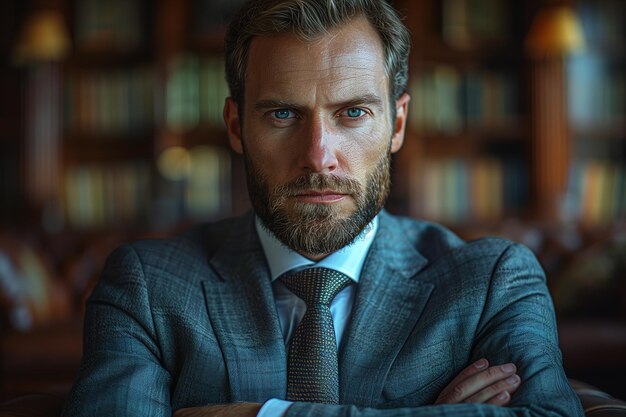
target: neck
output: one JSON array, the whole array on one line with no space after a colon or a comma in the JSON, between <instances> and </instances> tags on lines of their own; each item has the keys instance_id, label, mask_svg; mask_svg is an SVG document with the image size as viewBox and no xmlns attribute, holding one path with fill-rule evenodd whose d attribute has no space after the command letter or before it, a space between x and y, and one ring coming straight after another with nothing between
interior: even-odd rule
<instances>
[{"instance_id":1,"label":"neck","mask_svg":"<svg viewBox=\"0 0 626 417\"><path fill-rule=\"evenodd\" d=\"M311 254L306 252L298 251L297 250L298 253L306 258L311 260L317 262L330 255L330 253L326 254Z\"/></svg>"}]
</instances>

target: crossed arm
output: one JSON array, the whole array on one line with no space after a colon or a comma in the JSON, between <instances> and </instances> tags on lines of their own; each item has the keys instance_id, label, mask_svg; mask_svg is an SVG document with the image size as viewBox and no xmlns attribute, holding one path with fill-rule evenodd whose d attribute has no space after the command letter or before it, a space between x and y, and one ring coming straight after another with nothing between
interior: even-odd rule
<instances>
[{"instance_id":1,"label":"crossed arm","mask_svg":"<svg viewBox=\"0 0 626 417\"><path fill-rule=\"evenodd\" d=\"M489 366L488 360L480 359L466 368L444 388L434 404L478 403L505 406L510 402L511 396L520 385L521 379L516 373L516 366L510 363L499 366ZM256 403L239 403L180 409L174 412L173 417L255 417L261 408L262 404Z\"/></svg>"},{"instance_id":2,"label":"crossed arm","mask_svg":"<svg viewBox=\"0 0 626 417\"><path fill-rule=\"evenodd\" d=\"M545 284L545 277L534 256L526 249L516 244L504 251L494 268L485 307L475 336L473 351L475 358L486 357L496 364L511 361L521 368L519 372L512 364L490 366L485 358L478 360L466 368L443 389L433 405L413 407L410 400L398 408L361 408L349 405L328 405L304 403L294 403L287 411L286 416L313 416L317 415L363 417L395 417L496 416L560 416L582 416L583 412L575 395L568 385L561 366L552 305ZM222 415L256 416L261 404L243 404L232 408L225 406L176 410L175 417L209 417Z\"/></svg>"}]
</instances>

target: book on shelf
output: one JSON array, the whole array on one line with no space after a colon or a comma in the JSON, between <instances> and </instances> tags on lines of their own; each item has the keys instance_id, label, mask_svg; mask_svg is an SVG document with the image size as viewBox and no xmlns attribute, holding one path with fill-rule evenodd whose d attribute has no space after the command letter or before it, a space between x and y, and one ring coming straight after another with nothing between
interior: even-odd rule
<instances>
[{"instance_id":1,"label":"book on shelf","mask_svg":"<svg viewBox=\"0 0 626 417\"><path fill-rule=\"evenodd\" d=\"M152 129L154 125L154 107L155 85L154 69L148 66L140 66L127 69L101 70L84 72L76 71L70 73L65 84L65 121L66 131L72 133L81 133L87 136L105 137L110 136L133 136Z\"/></svg>"},{"instance_id":2,"label":"book on shelf","mask_svg":"<svg viewBox=\"0 0 626 417\"><path fill-rule=\"evenodd\" d=\"M466 71L461 87L464 91L463 98L463 111L467 128L486 128L506 126L513 121L517 120L519 113L518 105L519 97L516 80L512 73L482 70L483 71Z\"/></svg>"},{"instance_id":3,"label":"book on shelf","mask_svg":"<svg viewBox=\"0 0 626 417\"><path fill-rule=\"evenodd\" d=\"M609 224L618 220L624 220L626 216L626 164L622 162L598 159L577 160L573 165L570 174L570 181L566 198L570 215L579 220L584 224L592 226Z\"/></svg>"},{"instance_id":4,"label":"book on shelf","mask_svg":"<svg viewBox=\"0 0 626 417\"><path fill-rule=\"evenodd\" d=\"M411 102L409 118L411 124L420 131L455 135L466 129L481 129L498 128L505 126L518 119L518 93L514 76L506 72L482 70L459 71L451 66L439 65L435 67L418 72L410 86Z\"/></svg>"},{"instance_id":5,"label":"book on shelf","mask_svg":"<svg viewBox=\"0 0 626 417\"><path fill-rule=\"evenodd\" d=\"M192 54L187 54L174 59L170 64L167 78L166 95L166 121L168 128L175 132L184 132L195 129L200 123L212 126L223 126L222 110L225 98L229 95L224 73L224 64L221 58L210 56L202 57Z\"/></svg>"},{"instance_id":6,"label":"book on shelf","mask_svg":"<svg viewBox=\"0 0 626 417\"><path fill-rule=\"evenodd\" d=\"M508 38L509 24L507 2L500 0L442 0L442 37L450 45L459 49L469 49L477 47L486 42L493 43L504 43Z\"/></svg>"},{"instance_id":7,"label":"book on shelf","mask_svg":"<svg viewBox=\"0 0 626 417\"><path fill-rule=\"evenodd\" d=\"M72 227L79 229L97 228L145 221L145 216L149 207L150 199L151 179L149 163L141 160L109 164L94 163L71 166L67 167L65 173L65 211L68 222Z\"/></svg>"},{"instance_id":8,"label":"book on shelf","mask_svg":"<svg viewBox=\"0 0 626 417\"><path fill-rule=\"evenodd\" d=\"M231 212L231 164L230 155L227 150L218 147L201 145L190 149L191 168L186 182L185 203L186 217L193 219L210 219Z\"/></svg>"},{"instance_id":9,"label":"book on shelf","mask_svg":"<svg viewBox=\"0 0 626 417\"><path fill-rule=\"evenodd\" d=\"M471 167L469 175L470 188L473 192L468 196L472 210L463 217L467 220L474 220L486 222L498 220L503 216L504 204L503 196L505 187L503 172L506 166L502 164L501 160L491 157L482 157L468 161Z\"/></svg>"},{"instance_id":10,"label":"book on shelf","mask_svg":"<svg viewBox=\"0 0 626 417\"><path fill-rule=\"evenodd\" d=\"M189 54L187 55L182 55L172 60L169 64L166 86L166 112L165 117L168 128L176 132L182 132L193 129L199 124L200 92L199 69L199 60L197 56Z\"/></svg>"},{"instance_id":11,"label":"book on shelf","mask_svg":"<svg viewBox=\"0 0 626 417\"><path fill-rule=\"evenodd\" d=\"M225 98L230 95L225 78L225 71L224 62L222 58L212 56L202 57L200 64L201 90L201 97L203 105L201 109L201 120L206 123L212 126L223 126L223 110Z\"/></svg>"},{"instance_id":12,"label":"book on shelf","mask_svg":"<svg viewBox=\"0 0 626 417\"><path fill-rule=\"evenodd\" d=\"M75 42L78 49L91 50L100 50L131 51L141 46L144 39L144 22L147 16L142 0L82 0L76 2L75 15Z\"/></svg>"},{"instance_id":13,"label":"book on shelf","mask_svg":"<svg viewBox=\"0 0 626 417\"><path fill-rule=\"evenodd\" d=\"M505 211L510 212L514 212L527 205L529 201L530 190L529 185L529 176L527 166L521 157L513 156L505 156L500 159L500 163L503 167L502 177L503 185L503 192L502 199Z\"/></svg>"},{"instance_id":14,"label":"book on shelf","mask_svg":"<svg viewBox=\"0 0 626 417\"><path fill-rule=\"evenodd\" d=\"M517 210L527 203L527 174L521 161L491 156L466 158L453 157L425 160L421 167L415 167L412 175L418 175L417 187L413 191L412 208L420 217L451 224L455 224L473 221L488 222L501 219L505 213Z\"/></svg>"},{"instance_id":15,"label":"book on shelf","mask_svg":"<svg viewBox=\"0 0 626 417\"><path fill-rule=\"evenodd\" d=\"M159 156L157 164L160 175L156 189L153 222L161 227L174 225L182 221L202 221L220 218L231 213L231 178L232 174L230 153L224 148L218 146L198 145L189 149L178 146L168 148Z\"/></svg>"},{"instance_id":16,"label":"book on shelf","mask_svg":"<svg viewBox=\"0 0 626 417\"><path fill-rule=\"evenodd\" d=\"M451 66L439 65L416 76L416 80L411 83L410 90L412 101L410 108L410 123L419 130L454 134L462 130L464 123L461 105L461 74Z\"/></svg>"},{"instance_id":17,"label":"book on shelf","mask_svg":"<svg viewBox=\"0 0 626 417\"><path fill-rule=\"evenodd\" d=\"M624 28L626 24L626 4L621 0L605 0L585 1L577 0L574 4L577 10L577 14L580 18L585 37L586 44L592 49L599 48L603 49L618 50L624 46L625 39L624 34Z\"/></svg>"},{"instance_id":18,"label":"book on shelf","mask_svg":"<svg viewBox=\"0 0 626 417\"><path fill-rule=\"evenodd\" d=\"M626 78L624 72L601 56L590 53L569 58L568 84L569 94L568 98L569 116L574 126L583 130L597 128L601 126L623 125L626 113Z\"/></svg>"},{"instance_id":19,"label":"book on shelf","mask_svg":"<svg viewBox=\"0 0 626 417\"><path fill-rule=\"evenodd\" d=\"M433 115L436 129L443 132L457 132L463 129L463 118L461 104L461 78L459 72L449 67L439 66L435 68L433 76L434 102L436 111Z\"/></svg>"}]
</instances>

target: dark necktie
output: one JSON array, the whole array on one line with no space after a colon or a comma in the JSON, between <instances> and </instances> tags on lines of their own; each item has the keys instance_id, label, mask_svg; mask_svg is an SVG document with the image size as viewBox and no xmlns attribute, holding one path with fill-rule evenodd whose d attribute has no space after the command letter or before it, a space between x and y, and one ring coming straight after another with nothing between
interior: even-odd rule
<instances>
[{"instance_id":1,"label":"dark necktie","mask_svg":"<svg viewBox=\"0 0 626 417\"><path fill-rule=\"evenodd\" d=\"M307 309L290 342L288 358L287 387L287 400L337 404L339 400L337 348L332 318L329 307L331 302L338 292L349 285L351 281L347 276L339 272L325 268L308 268L293 274L287 274L280 278L287 288L306 303Z\"/></svg>"}]
</instances>

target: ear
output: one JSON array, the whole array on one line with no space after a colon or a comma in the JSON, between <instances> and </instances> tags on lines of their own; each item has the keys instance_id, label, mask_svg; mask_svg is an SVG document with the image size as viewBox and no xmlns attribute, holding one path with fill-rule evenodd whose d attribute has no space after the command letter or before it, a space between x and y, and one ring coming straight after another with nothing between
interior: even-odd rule
<instances>
[{"instance_id":1,"label":"ear","mask_svg":"<svg viewBox=\"0 0 626 417\"><path fill-rule=\"evenodd\" d=\"M394 129L392 139L391 148L391 152L394 153L398 151L401 147L403 143L405 134L406 124L408 116L408 104L410 100L410 97L408 93L404 93L397 99L395 103L396 107L396 118L394 124Z\"/></svg>"},{"instance_id":2,"label":"ear","mask_svg":"<svg viewBox=\"0 0 626 417\"><path fill-rule=\"evenodd\" d=\"M229 96L225 101L223 112L224 119L231 148L238 154L243 154L243 149L241 131L241 125L239 116L237 103Z\"/></svg>"}]
</instances>

